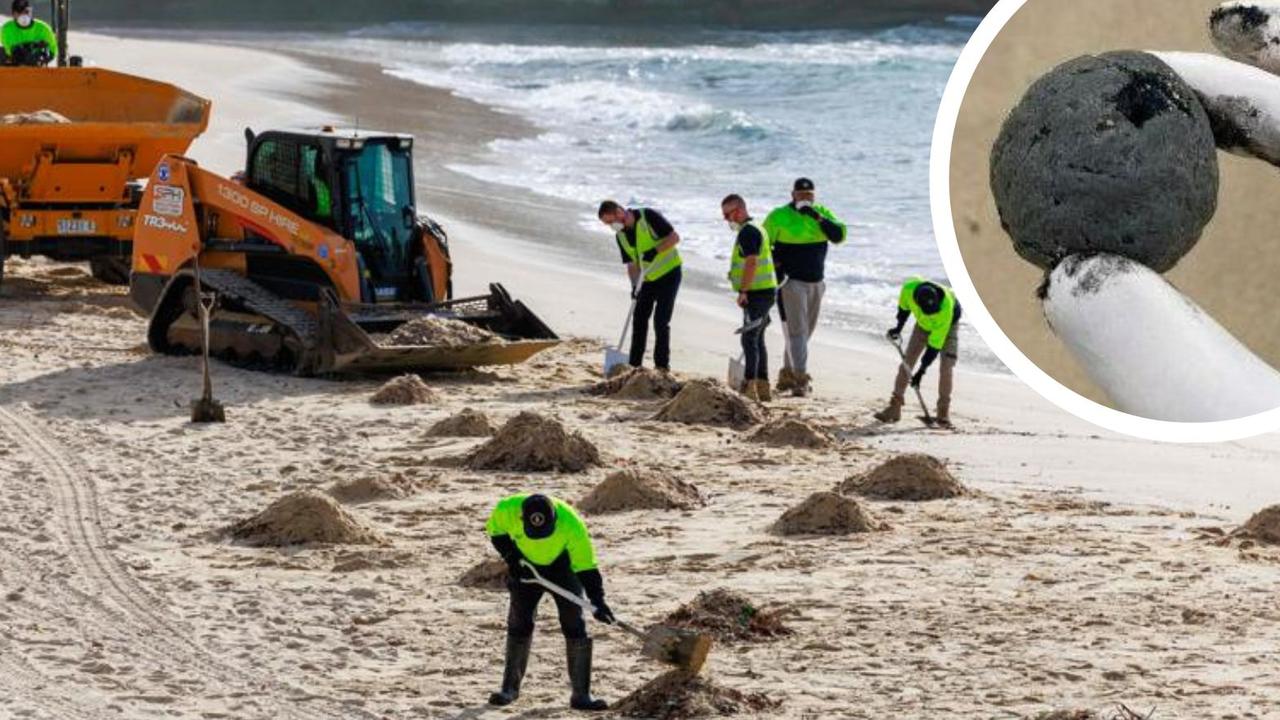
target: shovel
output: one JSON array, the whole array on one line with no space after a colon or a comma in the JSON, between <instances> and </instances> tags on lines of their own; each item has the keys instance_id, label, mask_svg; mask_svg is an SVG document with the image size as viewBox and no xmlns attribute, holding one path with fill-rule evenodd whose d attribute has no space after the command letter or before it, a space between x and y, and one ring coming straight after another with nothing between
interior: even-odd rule
<instances>
[{"instance_id":1,"label":"shovel","mask_svg":"<svg viewBox=\"0 0 1280 720\"><path fill-rule=\"evenodd\" d=\"M191 403L193 423L222 423L226 421L225 410L222 404L213 398L209 358L209 319L217 297L212 293L203 293L200 275L198 256L194 263L194 275L195 291L202 331L202 348L203 352L202 363L203 389L201 398Z\"/></svg>"},{"instance_id":2,"label":"shovel","mask_svg":"<svg viewBox=\"0 0 1280 720\"><path fill-rule=\"evenodd\" d=\"M626 340L637 305L639 292L645 281L645 273L647 269L641 264L637 282L633 287L633 295L631 304L617 347L606 347L603 366L604 376L607 380L615 367L630 363L629 353L624 353L621 348Z\"/></svg>"},{"instance_id":3,"label":"shovel","mask_svg":"<svg viewBox=\"0 0 1280 720\"><path fill-rule=\"evenodd\" d=\"M614 625L643 641L641 654L646 657L677 666L691 674L697 674L704 664L713 640L709 635L688 630L655 625L645 632L624 621L614 619ZM595 614L595 607L585 598L578 596L542 577L528 561L522 559L520 564L533 574L533 579L520 579L524 583L540 585L547 590L578 605L590 613Z\"/></svg>"},{"instance_id":4,"label":"shovel","mask_svg":"<svg viewBox=\"0 0 1280 720\"><path fill-rule=\"evenodd\" d=\"M914 387L915 394L920 404L923 414L919 419L926 425L931 428L935 426L936 422L929 412L926 404L920 391L919 387ZM908 366L905 354L899 342L894 340L888 341L896 348L900 357L900 365L907 374L909 378L912 374L912 368Z\"/></svg>"}]
</instances>

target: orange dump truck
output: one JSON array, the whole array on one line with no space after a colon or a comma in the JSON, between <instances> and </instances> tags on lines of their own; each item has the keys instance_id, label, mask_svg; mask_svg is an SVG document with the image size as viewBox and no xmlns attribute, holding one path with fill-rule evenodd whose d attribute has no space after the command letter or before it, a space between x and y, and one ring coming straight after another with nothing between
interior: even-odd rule
<instances>
[{"instance_id":1,"label":"orange dump truck","mask_svg":"<svg viewBox=\"0 0 1280 720\"><path fill-rule=\"evenodd\" d=\"M128 283L135 219L143 187L139 179L149 177L160 158L167 154L182 154L207 127L211 102L168 84L101 69L0 67L0 280L6 257L42 255L59 260L88 260L95 276L110 282Z\"/></svg>"}]
</instances>

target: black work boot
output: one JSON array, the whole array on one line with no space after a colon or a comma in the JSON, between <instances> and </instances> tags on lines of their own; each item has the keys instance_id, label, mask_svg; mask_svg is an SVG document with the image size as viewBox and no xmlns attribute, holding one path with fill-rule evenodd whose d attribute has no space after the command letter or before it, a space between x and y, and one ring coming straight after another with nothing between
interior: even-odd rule
<instances>
[{"instance_id":1,"label":"black work boot","mask_svg":"<svg viewBox=\"0 0 1280 720\"><path fill-rule=\"evenodd\" d=\"M532 637L516 637L507 635L505 667L501 690L490 695L489 704L497 706L506 706L518 699L522 680L526 671L531 648Z\"/></svg>"},{"instance_id":2,"label":"black work boot","mask_svg":"<svg viewBox=\"0 0 1280 720\"><path fill-rule=\"evenodd\" d=\"M572 691L570 705L574 710L595 711L604 711L608 706L605 701L593 698L590 693L592 662L593 639L588 638L566 639L566 645L568 668Z\"/></svg>"}]
</instances>

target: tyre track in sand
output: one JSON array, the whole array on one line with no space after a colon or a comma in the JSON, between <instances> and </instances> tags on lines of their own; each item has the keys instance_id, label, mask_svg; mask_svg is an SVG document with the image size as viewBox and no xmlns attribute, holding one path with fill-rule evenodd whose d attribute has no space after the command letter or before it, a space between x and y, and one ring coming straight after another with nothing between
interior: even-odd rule
<instances>
[{"instance_id":1,"label":"tyre track in sand","mask_svg":"<svg viewBox=\"0 0 1280 720\"><path fill-rule=\"evenodd\" d=\"M277 680L268 680L224 661L185 632L170 615L111 554L103 530L96 484L77 468L77 460L40 427L38 422L12 406L0 406L0 428L18 450L28 454L47 482L66 551L99 609L128 636L131 646L160 666L176 672L185 670L215 691L217 697L258 700L264 708L264 716L305 720L321 717L378 717L358 707L318 695ZM0 666L13 671L13 677L36 691L44 682L54 682L26 662L0 658ZM70 717L84 717L80 709L59 701L55 703Z\"/></svg>"}]
</instances>

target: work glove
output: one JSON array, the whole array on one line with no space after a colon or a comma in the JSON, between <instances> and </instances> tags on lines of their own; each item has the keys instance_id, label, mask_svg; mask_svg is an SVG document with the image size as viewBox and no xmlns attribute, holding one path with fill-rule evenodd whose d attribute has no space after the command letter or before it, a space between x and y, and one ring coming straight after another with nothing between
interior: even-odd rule
<instances>
[{"instance_id":1,"label":"work glove","mask_svg":"<svg viewBox=\"0 0 1280 720\"><path fill-rule=\"evenodd\" d=\"M603 598L593 601L595 607L594 618L598 621L607 624L613 624L616 620L611 610L605 602Z\"/></svg>"},{"instance_id":2,"label":"work glove","mask_svg":"<svg viewBox=\"0 0 1280 720\"><path fill-rule=\"evenodd\" d=\"M812 219L821 221L822 217L812 206L807 206L798 211L803 215Z\"/></svg>"},{"instance_id":3,"label":"work glove","mask_svg":"<svg viewBox=\"0 0 1280 720\"><path fill-rule=\"evenodd\" d=\"M918 389L926 371L922 368L915 373L911 379L911 387Z\"/></svg>"},{"instance_id":4,"label":"work glove","mask_svg":"<svg viewBox=\"0 0 1280 720\"><path fill-rule=\"evenodd\" d=\"M896 327L888 330L887 333L887 337L891 340L896 342L900 340L901 336L902 328L900 327Z\"/></svg>"},{"instance_id":5,"label":"work glove","mask_svg":"<svg viewBox=\"0 0 1280 720\"><path fill-rule=\"evenodd\" d=\"M649 250L642 254L643 261L647 264L652 262L656 257L658 253L656 248L654 248Z\"/></svg>"},{"instance_id":6,"label":"work glove","mask_svg":"<svg viewBox=\"0 0 1280 720\"><path fill-rule=\"evenodd\" d=\"M589 600L595 608L593 615L599 621L606 624L612 624L615 620L613 614L604 599L603 579L597 568L580 572L577 575Z\"/></svg>"}]
</instances>

